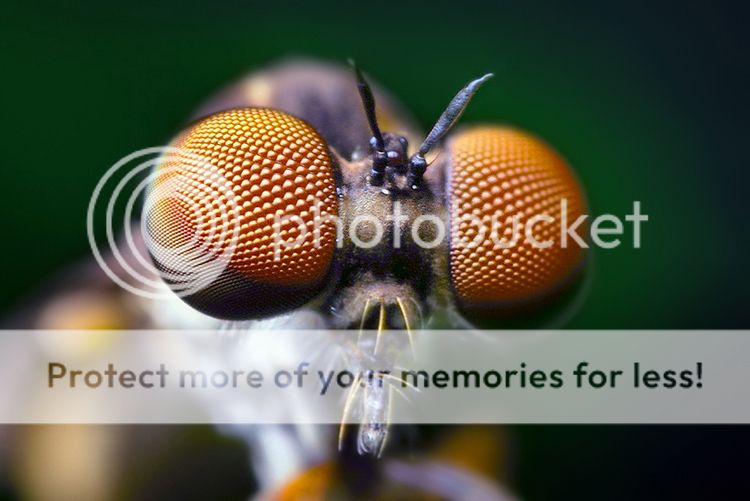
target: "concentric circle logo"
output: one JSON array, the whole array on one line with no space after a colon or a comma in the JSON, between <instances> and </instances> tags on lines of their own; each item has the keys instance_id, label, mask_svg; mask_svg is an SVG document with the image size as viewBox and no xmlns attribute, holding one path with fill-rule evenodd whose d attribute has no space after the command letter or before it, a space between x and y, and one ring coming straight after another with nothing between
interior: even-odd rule
<instances>
[{"instance_id":1,"label":"concentric circle logo","mask_svg":"<svg viewBox=\"0 0 750 501\"><path fill-rule=\"evenodd\" d=\"M240 230L237 201L230 184L216 167L205 158L185 150L168 146L142 149L127 155L109 168L101 178L92 194L87 211L87 235L93 254L103 271L119 286L132 293L147 298L162 298L172 293L165 291L164 282L168 283L173 293L179 296L189 296L203 289L215 280L227 267L236 248ZM177 204L198 215L209 205L213 208L211 217L207 218L201 234L195 233L175 243L169 236L155 234L150 223L164 205ZM187 171L200 172L201 177L213 182L186 184L184 175ZM106 247L101 249L95 232L103 215ZM117 208L123 211L122 223L124 238L118 239L115 234ZM139 245L138 237L142 238L144 245Z\"/></svg>"}]
</instances>

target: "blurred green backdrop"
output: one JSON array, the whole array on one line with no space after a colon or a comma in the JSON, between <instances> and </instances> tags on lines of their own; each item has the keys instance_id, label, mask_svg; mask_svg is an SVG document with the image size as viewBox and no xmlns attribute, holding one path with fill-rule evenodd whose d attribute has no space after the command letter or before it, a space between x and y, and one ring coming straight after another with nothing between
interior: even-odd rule
<instances>
[{"instance_id":1,"label":"blurred green backdrop","mask_svg":"<svg viewBox=\"0 0 750 501\"><path fill-rule=\"evenodd\" d=\"M425 127L434 120L453 93L470 78L490 70L498 76L484 88L463 118L464 123L486 121L516 124L543 137L567 157L585 185L593 213L626 214L637 199L651 219L644 227L643 248L597 251L591 294L568 328L747 328L748 253L746 124L749 50L743 13L728 2L635 3L631 2L433 2L420 4L343 1L294 5L232 1L190 5L182 1L113 3L81 2L6 4L0 23L2 46L2 198L3 223L1 309L6 312L63 266L88 256L84 215L91 191L106 168L133 150L164 143L179 129L196 105L220 86L262 64L289 55L307 55L339 61L351 57L406 104ZM710 455L725 472L733 469L732 443L749 443L746 429L639 428L526 428L518 430L521 442L520 477L522 492L533 497L580 492L578 482L593 482L592 489L641 485L650 479L705 472L682 454Z\"/></svg>"}]
</instances>

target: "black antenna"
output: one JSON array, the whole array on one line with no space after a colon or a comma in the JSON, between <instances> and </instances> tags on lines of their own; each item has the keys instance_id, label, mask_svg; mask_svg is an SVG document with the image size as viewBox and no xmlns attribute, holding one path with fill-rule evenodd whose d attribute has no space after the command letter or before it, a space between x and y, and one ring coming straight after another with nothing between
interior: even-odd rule
<instances>
[{"instance_id":1,"label":"black antenna","mask_svg":"<svg viewBox=\"0 0 750 501\"><path fill-rule=\"evenodd\" d=\"M387 155L385 149L385 142L380 129L377 123L375 109L375 101L371 87L354 61L350 59L349 64L354 68L358 88L362 102L370 128L373 134L370 143L375 152L372 169L371 178L372 184L378 185L383 183L387 164Z\"/></svg>"},{"instance_id":2,"label":"black antenna","mask_svg":"<svg viewBox=\"0 0 750 501\"><path fill-rule=\"evenodd\" d=\"M421 180L427 166L425 156L437 142L441 140L449 130L453 127L465 110L470 101L481 85L495 75L489 73L468 83L450 102L445 110L441 115L419 148L417 153L412 156L409 162L408 179L409 186L415 187Z\"/></svg>"}]
</instances>

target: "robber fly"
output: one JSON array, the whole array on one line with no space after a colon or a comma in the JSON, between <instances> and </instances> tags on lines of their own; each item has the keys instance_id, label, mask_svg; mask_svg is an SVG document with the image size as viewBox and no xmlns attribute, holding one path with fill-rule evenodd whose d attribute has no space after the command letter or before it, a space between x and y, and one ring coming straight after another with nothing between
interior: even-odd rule
<instances>
[{"instance_id":1,"label":"robber fly","mask_svg":"<svg viewBox=\"0 0 750 501\"><path fill-rule=\"evenodd\" d=\"M167 282L192 307L208 316L231 321L271 318L302 309L313 312L325 328L349 330L406 331L427 327L437 312L449 311L451 324L474 325L527 310L561 294L580 274L586 258L582 248L553 245L537 247L526 241L491 239L478 231L482 223L494 230L495 218L527 222L540 212L553 210L564 201L565 216L572 220L586 208L580 185L562 158L542 141L518 129L493 125L467 128L448 135L477 91L492 75L473 79L453 97L428 134L423 135L390 96L368 82L360 70L307 62L286 62L254 74L211 99L196 113L195 120L172 143L175 153L163 156L153 186L168 183L178 193L153 206L146 225L152 236L151 256ZM360 403L347 401L347 411L360 404L359 452L380 455L388 432L387 419L388 395L371 387ZM169 250L197 244L204 254L187 265ZM553 234L560 223L556 221L537 226L537 240ZM201 286L184 292L185 276L201 276ZM231 242L232 252L218 264L210 257L224 251ZM507 237L507 227L494 236Z\"/></svg>"}]
</instances>

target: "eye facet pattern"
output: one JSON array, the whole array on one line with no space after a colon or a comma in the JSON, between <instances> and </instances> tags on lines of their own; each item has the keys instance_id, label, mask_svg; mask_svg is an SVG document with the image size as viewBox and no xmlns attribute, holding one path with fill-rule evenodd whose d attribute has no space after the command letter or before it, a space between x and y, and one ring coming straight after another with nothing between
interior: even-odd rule
<instances>
[{"instance_id":1,"label":"eye facet pattern","mask_svg":"<svg viewBox=\"0 0 750 501\"><path fill-rule=\"evenodd\" d=\"M335 177L327 144L314 128L294 116L272 109L242 108L219 113L203 119L175 138L172 152L165 155L156 169L151 192L169 184L168 195L160 197L146 214L151 254L164 277L208 274L209 280L200 289L180 296L200 312L222 319L253 319L278 314L304 304L320 291L331 266L336 244L336 229L331 217L338 211ZM180 259L185 249L190 250L191 260ZM175 291L179 280L165 278ZM210 270L218 266L221 272L211 277Z\"/></svg>"},{"instance_id":2,"label":"eye facet pattern","mask_svg":"<svg viewBox=\"0 0 750 501\"><path fill-rule=\"evenodd\" d=\"M452 138L448 146L451 165L448 193L451 218L450 275L453 289L459 308L492 313L536 303L560 289L573 278L582 267L586 251L569 237L566 248L561 245L561 199L567 202L567 220L569 225L585 211L586 203L581 187L564 160L546 144L527 133L507 127L484 126L467 129ZM538 242L552 241L548 248L540 248L525 236L526 223L533 217L544 213L554 218L551 222L541 221L533 225L533 238ZM497 223L496 239L509 245L499 246L490 236L493 217ZM487 234L479 239L479 228L469 217L480 219ZM513 246L513 216L518 220L518 238ZM472 242L482 242L477 246L456 245L456 242ZM584 239L586 229L582 224L577 231Z\"/></svg>"}]
</instances>

